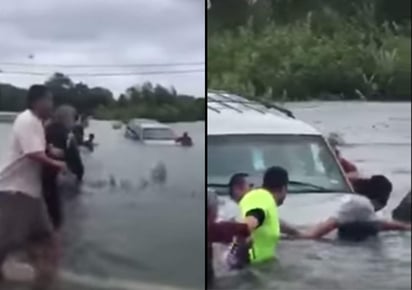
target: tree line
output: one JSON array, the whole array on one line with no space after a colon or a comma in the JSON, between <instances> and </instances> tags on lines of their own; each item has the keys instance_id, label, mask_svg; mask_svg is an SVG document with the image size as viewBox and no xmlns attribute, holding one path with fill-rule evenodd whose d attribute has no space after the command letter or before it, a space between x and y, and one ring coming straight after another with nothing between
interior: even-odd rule
<instances>
[{"instance_id":1,"label":"tree line","mask_svg":"<svg viewBox=\"0 0 412 290\"><path fill-rule=\"evenodd\" d=\"M91 115L99 119L106 119L126 121L133 118L152 118L164 122L192 121L205 120L205 105L204 98L196 98L192 96L179 94L174 88L168 88L148 82L128 88L128 89L116 99L109 89L102 87L90 87L83 83L75 83L67 76L61 73L56 73L52 76L44 83L53 93L56 106L63 104L69 104L73 106L78 110L79 114L86 115ZM20 111L24 109L26 104L25 101L27 89L16 87L10 84L0 84L0 111Z\"/></svg>"},{"instance_id":2,"label":"tree line","mask_svg":"<svg viewBox=\"0 0 412 290\"><path fill-rule=\"evenodd\" d=\"M208 32L212 34L219 31L236 28L243 25L252 20L256 26L263 25L273 21L279 24L290 24L291 22L298 21L307 16L309 12L316 14L321 17L324 12L328 10L339 13L340 16L348 17L356 15L363 10L373 8L372 14L377 23L383 23L387 21L403 24L410 22L411 12L411 1L409 0L338 0L210 0L212 5L208 12ZM329 24L325 23L326 27Z\"/></svg>"},{"instance_id":3,"label":"tree line","mask_svg":"<svg viewBox=\"0 0 412 290\"><path fill-rule=\"evenodd\" d=\"M208 11L208 62L207 79L209 88L228 90L257 98L261 97L273 100L345 99L390 100L403 100L410 101L411 89L410 85L411 73L411 0L344 0L211 0L211 7Z\"/></svg>"}]
</instances>

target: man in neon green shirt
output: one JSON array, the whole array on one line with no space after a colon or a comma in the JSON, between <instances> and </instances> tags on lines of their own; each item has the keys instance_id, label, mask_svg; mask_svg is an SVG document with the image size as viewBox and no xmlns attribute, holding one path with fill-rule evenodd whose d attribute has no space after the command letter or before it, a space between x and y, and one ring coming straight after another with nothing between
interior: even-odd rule
<instances>
[{"instance_id":1,"label":"man in neon green shirt","mask_svg":"<svg viewBox=\"0 0 412 290\"><path fill-rule=\"evenodd\" d=\"M275 254L276 248L281 235L280 222L278 211L278 206L282 206L287 194L287 187L289 180L287 171L280 167L271 167L264 173L263 184L261 188L250 191L242 198L239 204L243 215L251 233L251 245L249 253L250 263L257 263L264 262L273 258Z\"/></svg>"}]
</instances>

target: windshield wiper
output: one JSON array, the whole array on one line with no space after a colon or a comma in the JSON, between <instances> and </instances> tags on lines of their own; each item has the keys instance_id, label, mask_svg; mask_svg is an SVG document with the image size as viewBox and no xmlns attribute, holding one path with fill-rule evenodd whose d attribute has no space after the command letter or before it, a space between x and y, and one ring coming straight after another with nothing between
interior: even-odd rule
<instances>
[{"instance_id":1,"label":"windshield wiper","mask_svg":"<svg viewBox=\"0 0 412 290\"><path fill-rule=\"evenodd\" d=\"M227 196L229 192L228 191L228 184L216 183L208 183L207 186L208 190L210 188L219 196Z\"/></svg>"},{"instance_id":2,"label":"windshield wiper","mask_svg":"<svg viewBox=\"0 0 412 290\"><path fill-rule=\"evenodd\" d=\"M329 189L325 187L310 183L306 182L290 180L289 183L291 185L303 186L307 187L311 187L313 189L309 191L312 192L336 192L336 190L330 189Z\"/></svg>"},{"instance_id":3,"label":"windshield wiper","mask_svg":"<svg viewBox=\"0 0 412 290\"><path fill-rule=\"evenodd\" d=\"M228 186L228 184L216 183L208 183L207 186L208 187L223 188L227 188Z\"/></svg>"},{"instance_id":4,"label":"windshield wiper","mask_svg":"<svg viewBox=\"0 0 412 290\"><path fill-rule=\"evenodd\" d=\"M322 193L327 192L336 192L338 191L334 189L330 189L318 185L306 182L292 180L288 182L290 183L288 184L295 186L310 187L311 189L303 191L301 192L315 192L313 193L320 192ZM228 188L228 184L218 183L208 183L207 186L208 187L219 189L226 189ZM293 192L298 192L294 190Z\"/></svg>"}]
</instances>

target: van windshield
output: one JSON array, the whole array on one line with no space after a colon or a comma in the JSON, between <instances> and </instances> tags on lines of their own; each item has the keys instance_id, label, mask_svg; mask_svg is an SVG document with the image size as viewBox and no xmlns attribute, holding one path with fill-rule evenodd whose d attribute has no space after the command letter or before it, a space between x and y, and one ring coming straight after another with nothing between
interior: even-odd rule
<instances>
[{"instance_id":1,"label":"van windshield","mask_svg":"<svg viewBox=\"0 0 412 290\"><path fill-rule=\"evenodd\" d=\"M260 179L267 168L273 166L281 166L288 171L291 182L288 189L292 193L317 192L352 192L341 171L333 154L321 136L291 135L232 135L228 136L207 136L207 172L208 184L224 185L228 183L231 176L236 173L243 172Z\"/></svg>"},{"instance_id":2,"label":"van windshield","mask_svg":"<svg viewBox=\"0 0 412 290\"><path fill-rule=\"evenodd\" d=\"M176 138L175 137L171 129L165 128L144 128L143 131L143 136L142 136L144 140L173 140Z\"/></svg>"}]
</instances>

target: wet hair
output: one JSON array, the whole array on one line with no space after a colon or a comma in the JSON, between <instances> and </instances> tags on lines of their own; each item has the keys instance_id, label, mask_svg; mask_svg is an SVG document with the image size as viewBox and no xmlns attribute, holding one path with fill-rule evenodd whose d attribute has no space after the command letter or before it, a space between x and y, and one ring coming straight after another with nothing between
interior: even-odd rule
<instances>
[{"instance_id":1,"label":"wet hair","mask_svg":"<svg viewBox=\"0 0 412 290\"><path fill-rule=\"evenodd\" d=\"M284 168L276 166L267 169L264 175L263 180L263 187L267 189L275 190L280 189L288 185L289 180L288 173Z\"/></svg>"},{"instance_id":2,"label":"wet hair","mask_svg":"<svg viewBox=\"0 0 412 290\"><path fill-rule=\"evenodd\" d=\"M381 175L375 175L368 179L357 179L353 181L353 186L356 192L379 204L382 208L386 206L393 188L391 183L385 176Z\"/></svg>"},{"instance_id":3,"label":"wet hair","mask_svg":"<svg viewBox=\"0 0 412 290\"><path fill-rule=\"evenodd\" d=\"M33 109L34 105L39 101L45 99L50 91L45 85L41 85L35 84L37 85L32 85L29 89L27 93L26 101L27 103L27 108L29 109Z\"/></svg>"},{"instance_id":4,"label":"wet hair","mask_svg":"<svg viewBox=\"0 0 412 290\"><path fill-rule=\"evenodd\" d=\"M235 186L238 186L244 183L245 182L245 178L249 176L247 173L235 173L231 178L228 185L229 189L229 195L232 199L234 197L234 193L233 190Z\"/></svg>"}]
</instances>

